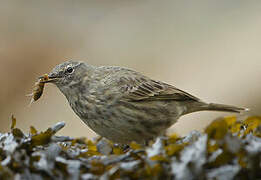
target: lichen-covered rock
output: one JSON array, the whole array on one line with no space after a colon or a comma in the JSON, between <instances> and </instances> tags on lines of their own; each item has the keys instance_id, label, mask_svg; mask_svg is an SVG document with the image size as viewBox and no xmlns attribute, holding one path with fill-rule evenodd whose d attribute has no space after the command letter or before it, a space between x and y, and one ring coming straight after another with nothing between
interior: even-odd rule
<instances>
[{"instance_id":1,"label":"lichen-covered rock","mask_svg":"<svg viewBox=\"0 0 261 180\"><path fill-rule=\"evenodd\" d=\"M81 179L86 180L105 179L218 179L222 180L233 179L261 179L261 118L257 116L254 117L250 117L242 121L238 121L236 117L231 117L221 118L212 122L203 132L193 131L185 137L180 137L175 134L168 136L159 137L147 147L145 147L133 142L126 146L115 144L103 138L98 138L92 141L85 138L73 138L66 136L57 136L54 134L66 125L60 122L43 132L39 132L31 125L29 134L24 133L19 129L15 127L16 123L16 119L12 117L11 133L0 133L0 179L73 179L71 180Z\"/></svg>"}]
</instances>

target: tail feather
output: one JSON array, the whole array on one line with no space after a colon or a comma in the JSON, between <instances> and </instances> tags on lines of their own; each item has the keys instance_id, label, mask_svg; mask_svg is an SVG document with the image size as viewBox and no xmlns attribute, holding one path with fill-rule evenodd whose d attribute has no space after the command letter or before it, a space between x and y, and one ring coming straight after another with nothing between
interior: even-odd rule
<instances>
[{"instance_id":1,"label":"tail feather","mask_svg":"<svg viewBox=\"0 0 261 180\"><path fill-rule=\"evenodd\" d=\"M233 106L221 104L210 103L206 105L205 110L203 107L203 110L216 111L232 112L239 113L245 111L249 111L249 109L245 108L244 108Z\"/></svg>"},{"instance_id":2,"label":"tail feather","mask_svg":"<svg viewBox=\"0 0 261 180\"><path fill-rule=\"evenodd\" d=\"M193 112L202 111L218 111L227 112L240 113L245 111L249 111L249 109L248 108L244 108L233 106L221 104L211 103L205 103L201 101L202 102L195 102L192 104L186 104L186 108L187 107L184 113L182 114L188 114Z\"/></svg>"}]
</instances>

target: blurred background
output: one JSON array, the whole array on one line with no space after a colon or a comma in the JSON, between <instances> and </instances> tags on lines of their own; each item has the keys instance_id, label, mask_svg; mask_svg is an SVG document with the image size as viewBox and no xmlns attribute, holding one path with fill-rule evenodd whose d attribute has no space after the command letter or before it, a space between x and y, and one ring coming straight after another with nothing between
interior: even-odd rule
<instances>
[{"instance_id":1,"label":"blurred background","mask_svg":"<svg viewBox=\"0 0 261 180\"><path fill-rule=\"evenodd\" d=\"M163 1L151 0L101 0L97 1L89 0L70 0L59 1L47 0L41 1L9 0L0 2L0 64L0 132L7 132L10 127L12 113L17 119L17 126L27 132L31 124L39 130L43 130L59 121L66 121L66 127L59 133L76 137L83 136L93 137L95 135L73 112L61 92L53 85L47 85L41 99L29 107L30 98L25 96L31 92L34 83L39 76L50 71L57 64L70 59L86 61L93 65L113 65L129 67L141 72L149 77L169 83L209 102L215 102L235 105L252 108L251 114L261 114L261 85L260 81L261 71L261 1L232 0L204 1L189 1L167 0ZM206 112L200 112L184 116L178 123L171 127L170 131L185 134L192 130L201 130L216 117L232 115L228 113Z\"/></svg>"}]
</instances>

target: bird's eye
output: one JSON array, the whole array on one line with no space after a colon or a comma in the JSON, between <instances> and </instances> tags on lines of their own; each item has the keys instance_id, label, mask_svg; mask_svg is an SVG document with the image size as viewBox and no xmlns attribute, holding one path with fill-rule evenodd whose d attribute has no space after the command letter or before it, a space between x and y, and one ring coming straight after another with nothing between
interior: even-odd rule
<instances>
[{"instance_id":1,"label":"bird's eye","mask_svg":"<svg viewBox=\"0 0 261 180\"><path fill-rule=\"evenodd\" d=\"M66 72L68 73L72 73L74 69L71 67L67 67Z\"/></svg>"}]
</instances>

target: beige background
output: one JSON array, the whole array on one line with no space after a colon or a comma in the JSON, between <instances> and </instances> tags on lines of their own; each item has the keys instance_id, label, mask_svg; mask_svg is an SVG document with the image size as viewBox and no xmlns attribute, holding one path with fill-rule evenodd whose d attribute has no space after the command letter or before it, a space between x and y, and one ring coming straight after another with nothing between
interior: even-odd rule
<instances>
[{"instance_id":1,"label":"beige background","mask_svg":"<svg viewBox=\"0 0 261 180\"><path fill-rule=\"evenodd\" d=\"M261 112L261 85L260 81L261 71L261 20L261 2L240 0L190 1L166 0L162 1L152 0L96 0L62 1L44 0L40 1L9 0L0 2L0 80L1 84L0 93L0 132L5 132L9 130L11 113L17 117L17 126L28 132L30 124L42 130L59 121L65 121L68 125L59 133L74 136L91 136L95 134L90 131L72 111L61 93L52 84L46 87L43 97L32 106L28 107L30 99L24 95L30 93L32 85L38 76L49 71L57 64L69 59L84 60L94 65L116 65L129 67L141 72L153 78L167 82L207 101L231 104L252 108L251 114ZM183 117L170 130L183 134L195 129L201 130L212 120L217 117L231 114L211 112L200 112Z\"/></svg>"}]
</instances>

